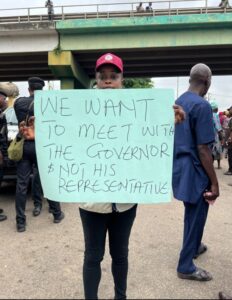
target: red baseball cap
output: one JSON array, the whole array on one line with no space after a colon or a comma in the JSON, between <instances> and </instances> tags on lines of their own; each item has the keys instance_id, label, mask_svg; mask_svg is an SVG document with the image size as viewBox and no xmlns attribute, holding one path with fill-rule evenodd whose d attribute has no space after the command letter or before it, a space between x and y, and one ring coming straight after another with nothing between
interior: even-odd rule
<instances>
[{"instance_id":1,"label":"red baseball cap","mask_svg":"<svg viewBox=\"0 0 232 300\"><path fill-rule=\"evenodd\" d=\"M96 63L96 67L95 69L97 72L97 69L101 66L105 64L111 64L115 66L122 72L123 72L123 62L121 58L111 53L106 53L99 58Z\"/></svg>"}]
</instances>

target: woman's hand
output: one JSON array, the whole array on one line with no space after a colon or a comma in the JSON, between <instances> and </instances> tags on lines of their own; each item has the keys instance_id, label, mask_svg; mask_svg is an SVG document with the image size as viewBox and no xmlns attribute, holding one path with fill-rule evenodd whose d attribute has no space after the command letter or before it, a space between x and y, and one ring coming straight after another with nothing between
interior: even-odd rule
<instances>
[{"instance_id":1,"label":"woman's hand","mask_svg":"<svg viewBox=\"0 0 232 300\"><path fill-rule=\"evenodd\" d=\"M26 123L27 122L24 121L20 122L19 127L19 132L21 136L23 136L23 132L26 125Z\"/></svg>"},{"instance_id":2,"label":"woman's hand","mask_svg":"<svg viewBox=\"0 0 232 300\"><path fill-rule=\"evenodd\" d=\"M34 127L34 123L35 117L33 116L34 117L30 117L28 121L28 125L27 127L25 121L21 122L19 126L19 130L23 137L28 140L34 140L35 138Z\"/></svg>"},{"instance_id":3,"label":"woman's hand","mask_svg":"<svg viewBox=\"0 0 232 300\"><path fill-rule=\"evenodd\" d=\"M182 107L178 105L174 104L176 105L173 105L173 107L175 115L175 124L178 124L184 121L185 119L185 113Z\"/></svg>"}]
</instances>

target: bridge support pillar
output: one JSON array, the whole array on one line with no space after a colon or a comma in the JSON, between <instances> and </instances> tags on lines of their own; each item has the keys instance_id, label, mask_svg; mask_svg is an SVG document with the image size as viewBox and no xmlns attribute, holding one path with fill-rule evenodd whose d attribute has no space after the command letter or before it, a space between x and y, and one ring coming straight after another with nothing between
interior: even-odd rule
<instances>
[{"instance_id":1,"label":"bridge support pillar","mask_svg":"<svg viewBox=\"0 0 232 300\"><path fill-rule=\"evenodd\" d=\"M90 84L90 80L86 73L83 70L77 61L75 61L75 57L73 55L71 51L52 51L48 53L48 63L49 67L52 71L56 78L60 79L61 81L61 88L64 89L74 89L81 88L79 89L89 88Z\"/></svg>"},{"instance_id":2,"label":"bridge support pillar","mask_svg":"<svg viewBox=\"0 0 232 300\"><path fill-rule=\"evenodd\" d=\"M75 89L76 84L75 83L75 79L71 78L60 78L61 83L61 87L62 91L64 89Z\"/></svg>"}]
</instances>

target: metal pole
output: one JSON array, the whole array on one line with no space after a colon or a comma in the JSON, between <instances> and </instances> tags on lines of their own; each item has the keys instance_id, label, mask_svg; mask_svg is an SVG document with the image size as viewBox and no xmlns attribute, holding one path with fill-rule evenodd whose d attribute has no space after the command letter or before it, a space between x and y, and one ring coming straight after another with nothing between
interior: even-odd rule
<instances>
[{"instance_id":1,"label":"metal pole","mask_svg":"<svg viewBox=\"0 0 232 300\"><path fill-rule=\"evenodd\" d=\"M64 8L65 7L61 6L62 20L64 20Z\"/></svg>"},{"instance_id":2,"label":"metal pole","mask_svg":"<svg viewBox=\"0 0 232 300\"><path fill-rule=\"evenodd\" d=\"M179 77L177 77L177 99L179 96Z\"/></svg>"}]
</instances>

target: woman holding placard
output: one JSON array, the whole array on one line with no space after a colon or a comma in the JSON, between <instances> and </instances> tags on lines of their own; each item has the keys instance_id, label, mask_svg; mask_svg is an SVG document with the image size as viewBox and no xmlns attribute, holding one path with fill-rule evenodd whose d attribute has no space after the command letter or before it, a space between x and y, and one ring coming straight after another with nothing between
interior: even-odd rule
<instances>
[{"instance_id":1,"label":"woman holding placard","mask_svg":"<svg viewBox=\"0 0 232 300\"><path fill-rule=\"evenodd\" d=\"M109 242L110 254L112 258L112 272L114 280L115 290L115 299L125 299L127 286L128 262L128 251L129 239L132 227L136 214L137 204L93 203L84 203L80 205L80 214L82 222L85 242L85 251L83 271L84 291L86 299L98 299L98 289L101 277L101 262L104 256L107 231L109 236ZM108 53L101 56L96 63L96 84L98 89L119 89L123 88L123 63L121 58L111 53ZM182 121L184 117L184 111L178 106L174 106L175 116L176 123Z\"/></svg>"}]
</instances>

